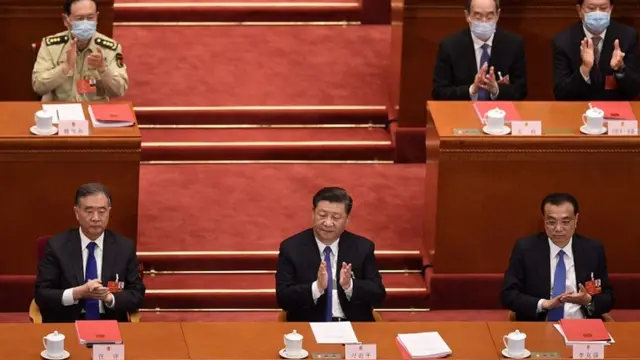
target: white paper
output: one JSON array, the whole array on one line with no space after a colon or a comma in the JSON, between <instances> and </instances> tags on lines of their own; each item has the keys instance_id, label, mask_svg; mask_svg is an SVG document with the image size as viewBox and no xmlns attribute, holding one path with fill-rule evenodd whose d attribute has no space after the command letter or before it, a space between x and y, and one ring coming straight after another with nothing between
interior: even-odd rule
<instances>
[{"instance_id":1,"label":"white paper","mask_svg":"<svg viewBox=\"0 0 640 360\"><path fill-rule=\"evenodd\" d=\"M78 103L70 103L68 104L43 104L42 106L43 110L49 111L54 115L53 120L53 124L58 124L60 120L72 120L76 121L81 120L87 120L85 116L82 104Z\"/></svg>"},{"instance_id":2,"label":"white paper","mask_svg":"<svg viewBox=\"0 0 640 360\"><path fill-rule=\"evenodd\" d=\"M577 344L573 345L573 359L604 359L604 344L596 344L590 343L588 344Z\"/></svg>"},{"instance_id":3,"label":"white paper","mask_svg":"<svg viewBox=\"0 0 640 360\"><path fill-rule=\"evenodd\" d=\"M125 360L125 353L124 344L94 344L93 347L93 360Z\"/></svg>"},{"instance_id":4,"label":"white paper","mask_svg":"<svg viewBox=\"0 0 640 360\"><path fill-rule=\"evenodd\" d=\"M602 344L606 346L610 344L615 343L615 341L609 332L609 335L610 341L580 341L568 342L568 341L564 333L560 324L553 324L554 328L561 334L564 339L566 345L581 344Z\"/></svg>"},{"instance_id":5,"label":"white paper","mask_svg":"<svg viewBox=\"0 0 640 360\"><path fill-rule=\"evenodd\" d=\"M442 357L453 353L444 340L438 332L423 332L421 333L398 334L397 336L398 340L412 358L422 359L429 358Z\"/></svg>"},{"instance_id":6,"label":"white paper","mask_svg":"<svg viewBox=\"0 0 640 360\"><path fill-rule=\"evenodd\" d=\"M343 322L311 322L310 325L316 340L317 344L354 344L359 342L353 329L351 322L341 321Z\"/></svg>"}]
</instances>

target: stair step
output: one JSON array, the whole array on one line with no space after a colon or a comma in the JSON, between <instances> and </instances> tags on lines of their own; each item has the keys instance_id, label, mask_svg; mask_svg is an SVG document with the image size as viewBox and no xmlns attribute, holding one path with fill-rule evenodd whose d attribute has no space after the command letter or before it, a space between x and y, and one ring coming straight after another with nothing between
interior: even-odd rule
<instances>
[{"instance_id":1,"label":"stair step","mask_svg":"<svg viewBox=\"0 0 640 360\"><path fill-rule=\"evenodd\" d=\"M219 271L242 270L276 270L278 251L272 251L153 251L138 251L138 259L144 266L144 270L167 271ZM406 250L394 251L377 250L375 255L379 268L383 270L422 270L422 257L419 251Z\"/></svg>"},{"instance_id":2,"label":"stair step","mask_svg":"<svg viewBox=\"0 0 640 360\"><path fill-rule=\"evenodd\" d=\"M386 125L388 121L388 114L385 106L366 106L349 105L345 106L216 106L200 107L188 106L166 107L135 107L136 117L140 125L230 125L304 125L333 124L346 125L357 124Z\"/></svg>"},{"instance_id":3,"label":"stair step","mask_svg":"<svg viewBox=\"0 0 640 360\"><path fill-rule=\"evenodd\" d=\"M218 107L337 106L386 106L388 98L390 27L379 25L357 26L220 26L115 26L114 38L123 45L126 65L131 76L129 89L123 100L130 100L138 107Z\"/></svg>"},{"instance_id":4,"label":"stair step","mask_svg":"<svg viewBox=\"0 0 640 360\"><path fill-rule=\"evenodd\" d=\"M362 7L360 2L355 0L329 1L294 1L258 1L230 2L204 0L184 2L176 1L149 0L145 1L127 0L117 0L114 4L114 10L115 22L213 22L285 22L348 21L357 21L361 20Z\"/></svg>"},{"instance_id":5,"label":"stair step","mask_svg":"<svg viewBox=\"0 0 640 360\"><path fill-rule=\"evenodd\" d=\"M257 275L229 274L227 275L175 275L145 276L144 280L147 290L145 297L144 308L151 309L157 308L164 309L210 309L214 308L231 309L240 309L245 308L254 309L277 308L275 293L275 276L271 274ZM428 294L423 278L417 274L384 274L383 281L388 292L383 307L402 308L418 308L425 307Z\"/></svg>"},{"instance_id":6,"label":"stair step","mask_svg":"<svg viewBox=\"0 0 640 360\"><path fill-rule=\"evenodd\" d=\"M361 128L339 129L311 128L285 129L273 128L247 129L142 129L142 160L147 161L191 161L214 160L393 160L393 146L388 131L378 128Z\"/></svg>"}]
</instances>

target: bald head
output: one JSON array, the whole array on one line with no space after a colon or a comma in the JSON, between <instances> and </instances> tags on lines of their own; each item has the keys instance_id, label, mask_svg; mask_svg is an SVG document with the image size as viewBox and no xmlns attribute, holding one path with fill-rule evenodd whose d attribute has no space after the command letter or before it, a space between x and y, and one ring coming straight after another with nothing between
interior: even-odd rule
<instances>
[{"instance_id":1,"label":"bald head","mask_svg":"<svg viewBox=\"0 0 640 360\"><path fill-rule=\"evenodd\" d=\"M468 21L472 21L483 22L492 21L496 22L500 12L500 0L467 0L467 7L465 11Z\"/></svg>"}]
</instances>

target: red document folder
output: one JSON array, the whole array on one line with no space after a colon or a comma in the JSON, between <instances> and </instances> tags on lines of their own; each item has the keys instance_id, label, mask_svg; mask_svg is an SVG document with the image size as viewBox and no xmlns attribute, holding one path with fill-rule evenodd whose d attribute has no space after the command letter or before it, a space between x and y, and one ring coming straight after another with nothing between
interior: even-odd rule
<instances>
[{"instance_id":1,"label":"red document folder","mask_svg":"<svg viewBox=\"0 0 640 360\"><path fill-rule=\"evenodd\" d=\"M630 102L620 101L611 101L609 102L602 101L598 102L591 102L590 105L591 107L598 108L604 111L604 115L605 119L618 120L636 120L636 116L633 112Z\"/></svg>"},{"instance_id":2,"label":"red document folder","mask_svg":"<svg viewBox=\"0 0 640 360\"><path fill-rule=\"evenodd\" d=\"M474 108L480 120L482 120L485 114L489 111L498 108L506 112L505 121L520 121L521 118L519 113L512 102L508 101L479 101L473 103Z\"/></svg>"},{"instance_id":3,"label":"red document folder","mask_svg":"<svg viewBox=\"0 0 640 360\"><path fill-rule=\"evenodd\" d=\"M598 319L560 319L560 324L567 340L567 342L578 342L601 341L609 341L610 339L609 334L602 320Z\"/></svg>"},{"instance_id":4,"label":"red document folder","mask_svg":"<svg viewBox=\"0 0 640 360\"><path fill-rule=\"evenodd\" d=\"M119 328L118 322L114 320L78 320L75 324L78 338L81 344L121 344L122 340Z\"/></svg>"},{"instance_id":5,"label":"red document folder","mask_svg":"<svg viewBox=\"0 0 640 360\"><path fill-rule=\"evenodd\" d=\"M110 121L121 122L128 122L135 123L135 118L129 104L91 104L92 111L97 121L102 121L106 122Z\"/></svg>"}]
</instances>

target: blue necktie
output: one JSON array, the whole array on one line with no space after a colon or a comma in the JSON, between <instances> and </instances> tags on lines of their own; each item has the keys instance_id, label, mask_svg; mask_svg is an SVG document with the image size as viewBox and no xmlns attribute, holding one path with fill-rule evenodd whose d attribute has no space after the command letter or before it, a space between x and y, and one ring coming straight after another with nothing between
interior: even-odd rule
<instances>
[{"instance_id":1,"label":"blue necktie","mask_svg":"<svg viewBox=\"0 0 640 360\"><path fill-rule=\"evenodd\" d=\"M90 242L87 246L88 254L85 272L85 282L91 280L98 279L97 262L94 253L96 246L96 242ZM95 299L85 299L85 312L86 320L100 320L99 300Z\"/></svg>"},{"instance_id":2,"label":"blue necktie","mask_svg":"<svg viewBox=\"0 0 640 360\"><path fill-rule=\"evenodd\" d=\"M333 282L333 278L331 262L331 254L332 252L330 247L326 246L323 252L324 254L324 259L328 276L327 277L327 289L325 290L326 296L325 321L330 322L332 321L333 314L332 313L332 298Z\"/></svg>"},{"instance_id":3,"label":"blue necktie","mask_svg":"<svg viewBox=\"0 0 640 360\"><path fill-rule=\"evenodd\" d=\"M484 64L489 62L490 58L489 51L488 53L489 45L485 43L481 46L482 50L482 53L480 59L480 65L478 69L479 71L484 65ZM488 91L484 89L479 89L478 96L478 100L490 100L490 95ZM488 74L488 69L487 72Z\"/></svg>"},{"instance_id":4,"label":"blue necktie","mask_svg":"<svg viewBox=\"0 0 640 360\"><path fill-rule=\"evenodd\" d=\"M554 279L554 284L552 292L552 298L562 294L566 292L566 269L564 259L565 252L561 249L558 253L558 262L555 270ZM553 309L549 310L548 315L548 321L557 321L563 318L564 314L564 307L562 304L560 307Z\"/></svg>"}]
</instances>

